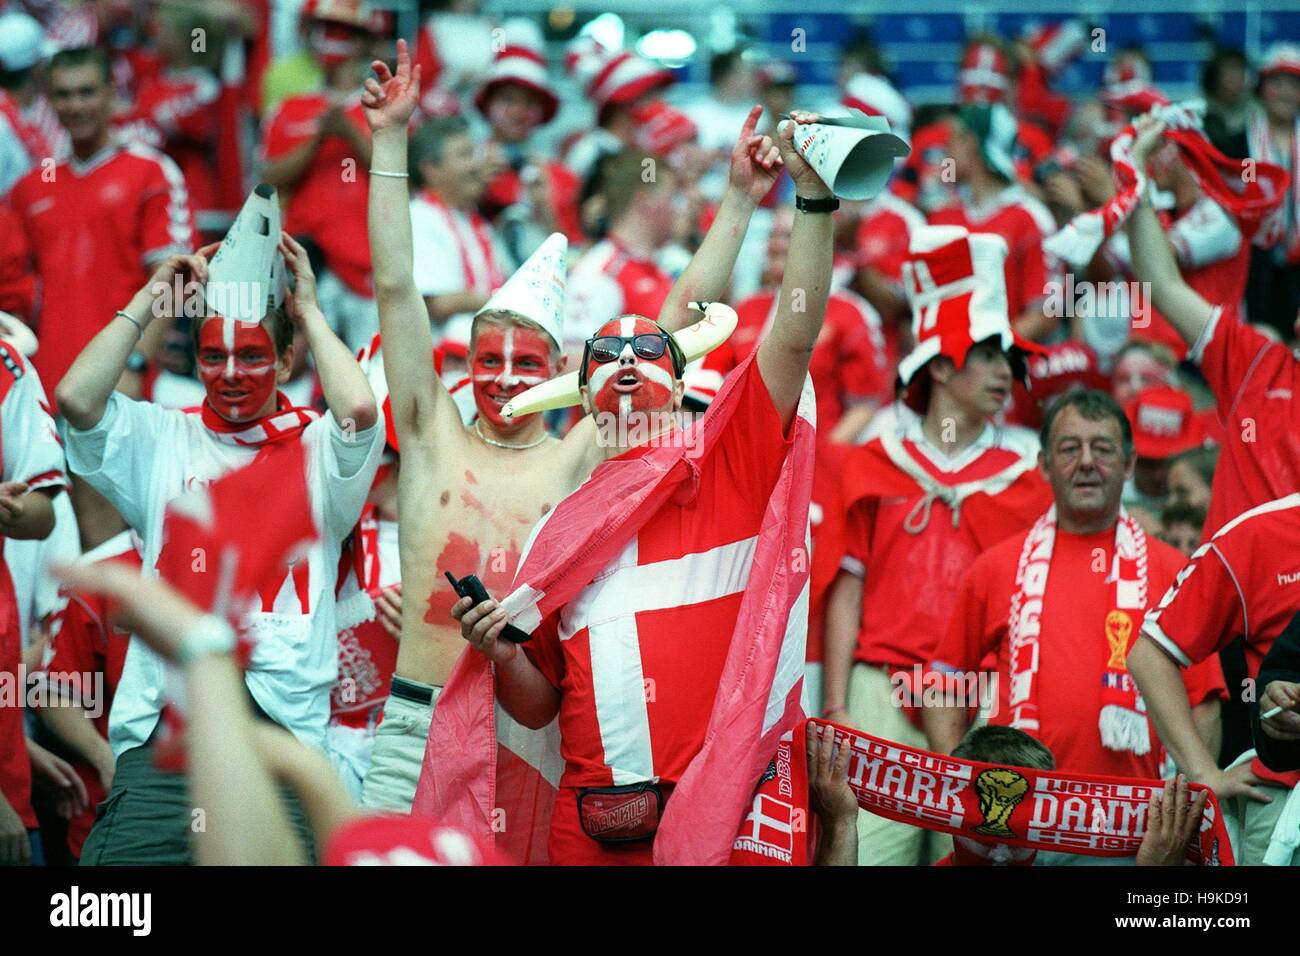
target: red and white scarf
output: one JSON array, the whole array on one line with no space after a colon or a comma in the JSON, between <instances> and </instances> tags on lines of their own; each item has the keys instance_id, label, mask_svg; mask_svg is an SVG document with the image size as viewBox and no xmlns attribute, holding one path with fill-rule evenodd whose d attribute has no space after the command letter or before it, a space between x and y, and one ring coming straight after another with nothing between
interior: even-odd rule
<instances>
[{"instance_id":1,"label":"red and white scarf","mask_svg":"<svg viewBox=\"0 0 1300 956\"><path fill-rule=\"evenodd\" d=\"M1106 749L1144 755L1151 750L1149 726L1142 699L1125 663L1129 645L1136 636L1148 598L1148 560L1145 534L1139 524L1122 510L1115 527L1115 552L1106 582L1113 585L1114 600L1102 623L1109 658L1102 679L1099 732ZM1040 626L1057 525L1055 504L1035 524L1026 537L1017 568L1015 590L1011 599L1008 628L1010 655L1009 703L1012 726L1036 735L1040 725L1036 680L1041 653Z\"/></svg>"},{"instance_id":2,"label":"red and white scarf","mask_svg":"<svg viewBox=\"0 0 1300 956\"><path fill-rule=\"evenodd\" d=\"M489 295L502 285L505 279L497 261L496 254L486 220L476 212L465 213L453 212L436 192L426 189L420 197L443 216L447 230L456 240L466 289ZM483 266L477 268L464 241L464 230L457 221L458 217L469 226L479 250Z\"/></svg>"},{"instance_id":3,"label":"red and white scarf","mask_svg":"<svg viewBox=\"0 0 1300 956\"><path fill-rule=\"evenodd\" d=\"M256 420L237 424L229 422L216 413L206 400L197 410L205 426L217 440L234 445L256 447L281 443L299 437L306 426L319 417L319 413L311 409L293 406L285 393L276 391L276 411ZM186 409L193 414L196 409Z\"/></svg>"},{"instance_id":4,"label":"red and white scarf","mask_svg":"<svg viewBox=\"0 0 1300 956\"><path fill-rule=\"evenodd\" d=\"M915 826L1007 846L1106 857L1126 857L1136 855L1145 833L1150 799L1163 790L1165 781L1064 773L985 763L931 753L833 724L837 746L849 746L848 782L862 808L878 815ZM1235 865L1234 856L1216 797L1210 792L1196 839L1189 845L1188 859L1200 865ZM795 761L806 760L800 742L805 739L802 729L794 730ZM1192 794L1206 788L1201 784L1189 783Z\"/></svg>"},{"instance_id":5,"label":"red and white scarf","mask_svg":"<svg viewBox=\"0 0 1300 956\"><path fill-rule=\"evenodd\" d=\"M1287 201L1263 223L1255 237L1254 244L1262 248L1270 248L1284 242L1288 263L1300 262L1300 184L1296 183L1300 176L1300 116L1296 120L1290 147L1288 168L1292 179L1287 190ZM1275 141L1267 116L1261 107L1252 112L1246 131L1249 155L1271 162L1281 158L1287 147Z\"/></svg>"},{"instance_id":6,"label":"red and white scarf","mask_svg":"<svg viewBox=\"0 0 1300 956\"><path fill-rule=\"evenodd\" d=\"M1256 161L1251 179L1243 175L1243 161L1226 157L1203 136L1199 110L1184 104L1155 105L1150 112L1168 124L1164 136L1177 144L1182 158L1204 192L1233 216L1248 240L1261 222L1284 200L1289 180L1287 172L1275 163ZM1129 219L1146 187L1146 173L1132 161L1132 148L1136 133L1134 125L1126 126L1112 142L1110 152L1116 189L1115 195L1098 209L1080 213L1043 243L1044 249L1078 269L1090 261L1100 247Z\"/></svg>"}]
</instances>

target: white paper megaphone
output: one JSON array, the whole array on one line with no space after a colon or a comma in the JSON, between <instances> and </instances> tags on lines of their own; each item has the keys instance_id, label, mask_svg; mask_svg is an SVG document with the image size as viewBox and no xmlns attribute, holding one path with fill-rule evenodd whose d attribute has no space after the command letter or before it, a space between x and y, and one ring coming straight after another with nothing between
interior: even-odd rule
<instances>
[{"instance_id":1,"label":"white paper megaphone","mask_svg":"<svg viewBox=\"0 0 1300 956\"><path fill-rule=\"evenodd\" d=\"M841 117L823 117L816 123L796 124L794 144L801 157L807 161L836 196L844 199L857 201L871 199L882 190L889 179L895 159L905 157L910 153L910 145L890 131L888 122L884 117L867 115L855 110L852 115ZM782 124L795 122L786 118Z\"/></svg>"},{"instance_id":2,"label":"white paper megaphone","mask_svg":"<svg viewBox=\"0 0 1300 956\"><path fill-rule=\"evenodd\" d=\"M704 312L704 318L672 335L682 350L687 364L709 353L729 338L739 323L737 313L729 306L719 302L705 303L692 302L689 307ZM529 388L502 408L502 417L509 419L582 403L578 374L574 371Z\"/></svg>"},{"instance_id":3,"label":"white paper megaphone","mask_svg":"<svg viewBox=\"0 0 1300 956\"><path fill-rule=\"evenodd\" d=\"M281 231L280 209L275 188L260 183L249 196L210 262L205 290L205 302L209 313L244 323L257 324L264 318L269 307L282 305L285 293L285 272L283 258L279 250Z\"/></svg>"}]
</instances>

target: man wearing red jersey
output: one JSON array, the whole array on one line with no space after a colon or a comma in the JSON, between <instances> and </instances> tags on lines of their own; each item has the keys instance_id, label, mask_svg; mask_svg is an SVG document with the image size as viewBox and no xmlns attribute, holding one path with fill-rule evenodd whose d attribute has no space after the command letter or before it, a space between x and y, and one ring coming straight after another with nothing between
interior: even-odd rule
<instances>
[{"instance_id":1,"label":"man wearing red jersey","mask_svg":"<svg viewBox=\"0 0 1300 956\"><path fill-rule=\"evenodd\" d=\"M372 23L368 6L356 0L320 0L312 15L332 30L323 49L317 51L326 76L322 90L288 97L266 118L262 144L263 180L287 194L284 227L292 236L310 239L320 249L328 270L319 277L320 306L333 327L353 350L360 347L378 331L367 234L367 191L371 152L370 134L360 103L359 85L364 76Z\"/></svg>"},{"instance_id":2,"label":"man wearing red jersey","mask_svg":"<svg viewBox=\"0 0 1300 956\"><path fill-rule=\"evenodd\" d=\"M988 654L996 657L998 698L989 723L1022 729L1050 747L1060 771L1149 779L1163 777L1164 752L1124 663L1144 613L1173 579L1184 560L1176 550L1149 536L1121 508L1121 490L1136 461L1131 428L1123 410L1105 392L1076 390L1057 401L1044 420L1040 466L1052 486L1055 504L1027 533L1011 537L978 557L965 577L948 629L934 652L933 669L953 679L976 673ZM1210 746L1217 746L1219 696L1226 696L1216 658L1186 674L1186 694ZM968 701L946 699L941 707L925 706L924 725L933 750L950 753L966 731Z\"/></svg>"},{"instance_id":3,"label":"man wearing red jersey","mask_svg":"<svg viewBox=\"0 0 1300 956\"><path fill-rule=\"evenodd\" d=\"M1240 320L1236 301L1209 302L1182 278L1171 246L1147 200L1143 198L1128 223L1135 279L1150 286L1151 305L1167 318L1189 348L1188 357L1196 363L1214 395L1223 436L1221 456L1206 522L1206 529L1213 532L1247 509L1293 493L1300 484L1300 363L1285 346L1271 340ZM1159 144L1165 124L1142 121L1133 150L1133 162L1141 167Z\"/></svg>"},{"instance_id":4,"label":"man wearing red jersey","mask_svg":"<svg viewBox=\"0 0 1300 956\"><path fill-rule=\"evenodd\" d=\"M1009 250L1005 266L1007 305L1016 332L1029 339L1040 340L1054 328L1056 320L1046 316L1042 307L1049 271L1042 244L1044 237L1055 231L1055 222L1048 210L1018 183L1013 154L1017 138L1016 121L1008 109L998 104L964 106L951 122L950 148L959 189L956 202L931 214L929 223L961 225L973 231L993 233L1003 237Z\"/></svg>"},{"instance_id":5,"label":"man wearing red jersey","mask_svg":"<svg viewBox=\"0 0 1300 956\"><path fill-rule=\"evenodd\" d=\"M630 313L657 317L674 282L656 261L656 255L672 235L675 219L675 174L666 162L656 164L654 178L648 182L643 178L645 158L627 150L600 162L600 195L608 228L607 236L588 250L575 264L567 289L565 322L568 352L580 352L583 342L612 317Z\"/></svg>"},{"instance_id":6,"label":"man wearing red jersey","mask_svg":"<svg viewBox=\"0 0 1300 956\"><path fill-rule=\"evenodd\" d=\"M0 537L0 547L4 538L42 539L54 528L55 516L51 499L67 486L63 456L50 415L44 409L40 378L18 349L8 342L0 341ZM19 611L11 577L0 552L0 681L18 693L20 699L0 707L0 865L42 861L35 814L31 802L32 770L28 754L22 703L27 685L21 677L22 645Z\"/></svg>"},{"instance_id":7,"label":"man wearing red jersey","mask_svg":"<svg viewBox=\"0 0 1300 956\"><path fill-rule=\"evenodd\" d=\"M1009 323L1002 281L1006 246L1000 238L949 227L923 227L912 236L911 259L905 267L917 346L898 367L907 397L876 414L868 443L843 461L839 499L827 514L815 558L814 591L829 586L825 614L825 715L885 738L925 747L915 714L896 705L896 682L925 666L947 619L963 573L977 554L1029 523L1046 507L1047 489L1033 469L1037 445L1031 432L994 426L989 419L1004 405L1015 377L1024 377L1024 349L1037 349L1015 336ZM925 832L865 813L859 818L863 858L882 863L913 864L943 848L924 849Z\"/></svg>"},{"instance_id":8,"label":"man wearing red jersey","mask_svg":"<svg viewBox=\"0 0 1300 956\"><path fill-rule=\"evenodd\" d=\"M1217 653L1238 638L1244 638L1247 674L1254 681L1270 648L1300 608L1300 493L1250 509L1228 523L1197 551L1157 607L1147 615L1140 638L1130 654L1129 667L1147 702L1154 721L1176 762L1195 780L1214 788L1228 814L1235 814L1240 831L1236 846L1239 863L1247 865L1264 863L1290 790L1300 784L1300 773L1271 771L1258 760L1237 762L1227 771L1217 768L1213 754L1192 729L1185 701L1174 692L1180 670L1217 657ZM1268 861L1281 865L1300 865L1300 854L1287 854L1285 859Z\"/></svg>"},{"instance_id":9,"label":"man wearing red jersey","mask_svg":"<svg viewBox=\"0 0 1300 956\"><path fill-rule=\"evenodd\" d=\"M50 396L81 349L111 318L114 304L129 299L163 257L194 248L192 221L184 180L173 161L146 146L115 144L110 135L112 89L105 55L96 49L62 51L51 59L49 73L50 99L72 141L72 157L52 171L39 165L16 183L8 199L22 226L24 244L41 287L41 307L35 323L41 346L33 361ZM96 291L88 301L87 289Z\"/></svg>"}]
</instances>

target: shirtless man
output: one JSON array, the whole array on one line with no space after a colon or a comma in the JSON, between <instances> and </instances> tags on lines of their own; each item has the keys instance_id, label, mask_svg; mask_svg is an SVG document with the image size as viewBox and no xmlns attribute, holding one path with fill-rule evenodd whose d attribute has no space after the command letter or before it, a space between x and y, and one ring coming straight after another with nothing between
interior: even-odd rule
<instances>
[{"instance_id":1,"label":"shirtless man","mask_svg":"<svg viewBox=\"0 0 1300 956\"><path fill-rule=\"evenodd\" d=\"M398 480L399 546L403 590L402 637L392 686L363 790L363 805L409 811L418 780L435 701L464 644L450 610L458 598L443 574L477 575L490 593L507 593L532 525L581 482L606 453L593 438L594 422L584 419L561 440L548 436L540 413L506 420L500 412L509 399L563 371L561 313L564 274L562 237L550 238L475 316L468 357L478 418L467 427L429 360L433 345L428 313L413 280L408 184L406 178L408 120L418 100L419 70L413 74L405 42L399 41L397 75L377 60L362 100L373 135L369 230L393 423L401 447L402 467ZM779 172L776 147L758 156L762 136L753 135L761 109L754 108L733 151L729 189L707 238L667 299L658 319L671 332L688 325L687 302L721 297L753 211Z\"/></svg>"}]
</instances>

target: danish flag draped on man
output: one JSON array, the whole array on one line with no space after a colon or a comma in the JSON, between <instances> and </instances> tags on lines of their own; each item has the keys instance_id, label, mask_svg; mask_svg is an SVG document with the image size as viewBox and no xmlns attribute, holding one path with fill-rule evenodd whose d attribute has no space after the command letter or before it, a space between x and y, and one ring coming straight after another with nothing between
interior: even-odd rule
<instances>
[{"instance_id":1,"label":"danish flag draped on man","mask_svg":"<svg viewBox=\"0 0 1300 956\"><path fill-rule=\"evenodd\" d=\"M805 383L785 460L753 545L753 558L702 748L676 786L655 840L654 859L660 865L725 864L760 777L777 751L781 736L805 719L801 702L808 602L807 518L814 452L815 404L811 385ZM670 447L655 447L639 457L605 462L536 527L522 557L512 593L502 602L516 627L531 632L571 600L633 540L664 504L693 497L702 467L732 419L753 354L727 380L708 412ZM497 844L523 863L546 863L546 834L556 789L541 770L557 740L551 729L528 732L493 707L492 667L483 655L467 653L460 658L438 703L413 811L480 834L501 830ZM679 625L656 624L686 637L692 633L693 601L668 610L656 604L645 609L679 614ZM502 785L503 767L518 770L520 758L534 770L523 787ZM711 600L713 582L698 581L685 599ZM678 562L685 571L691 556L683 553ZM511 724L499 729L498 715Z\"/></svg>"}]
</instances>

